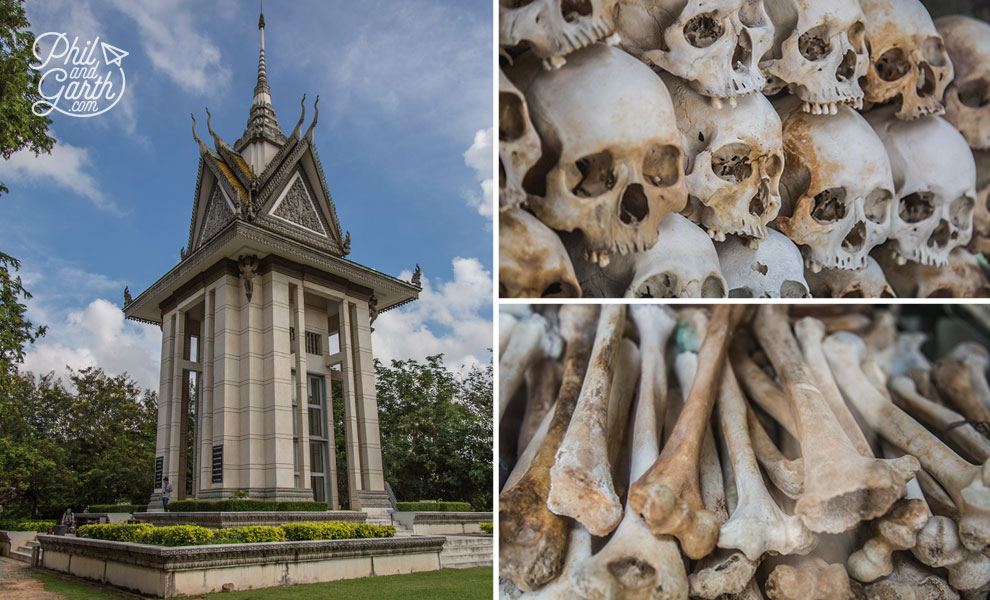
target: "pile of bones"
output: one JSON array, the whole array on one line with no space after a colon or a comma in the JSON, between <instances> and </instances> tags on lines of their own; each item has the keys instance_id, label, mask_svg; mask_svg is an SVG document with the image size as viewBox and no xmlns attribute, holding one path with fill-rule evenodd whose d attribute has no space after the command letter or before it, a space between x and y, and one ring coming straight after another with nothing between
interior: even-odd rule
<instances>
[{"instance_id":1,"label":"pile of bones","mask_svg":"<svg viewBox=\"0 0 990 600\"><path fill-rule=\"evenodd\" d=\"M975 255L990 247L990 212L990 24L961 15L933 19L918 0L499 0L499 102L500 296L510 297L985 297L990 287Z\"/></svg>"},{"instance_id":2,"label":"pile of bones","mask_svg":"<svg viewBox=\"0 0 990 600\"><path fill-rule=\"evenodd\" d=\"M932 365L919 350L924 334L898 332L892 311L829 307L739 306L721 304L711 308L575 304L510 307L500 320L500 421L499 569L501 598L560 599L913 599L984 599L990 587L990 442L985 436L990 415L990 389L986 376L990 355L983 346L966 342Z\"/></svg>"}]
</instances>

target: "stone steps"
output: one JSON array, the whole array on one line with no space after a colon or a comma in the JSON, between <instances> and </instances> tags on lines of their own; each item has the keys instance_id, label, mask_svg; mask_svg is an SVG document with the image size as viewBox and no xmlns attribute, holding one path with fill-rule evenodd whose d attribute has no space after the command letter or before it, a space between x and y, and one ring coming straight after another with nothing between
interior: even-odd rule
<instances>
[{"instance_id":1,"label":"stone steps","mask_svg":"<svg viewBox=\"0 0 990 600\"><path fill-rule=\"evenodd\" d=\"M493 538L477 536L448 536L441 555L441 568L469 568L493 565Z\"/></svg>"},{"instance_id":2,"label":"stone steps","mask_svg":"<svg viewBox=\"0 0 990 600\"><path fill-rule=\"evenodd\" d=\"M30 540L24 545L10 551L10 558L29 564L33 564L33 557L34 549L40 546L39 542L35 540Z\"/></svg>"}]
</instances>

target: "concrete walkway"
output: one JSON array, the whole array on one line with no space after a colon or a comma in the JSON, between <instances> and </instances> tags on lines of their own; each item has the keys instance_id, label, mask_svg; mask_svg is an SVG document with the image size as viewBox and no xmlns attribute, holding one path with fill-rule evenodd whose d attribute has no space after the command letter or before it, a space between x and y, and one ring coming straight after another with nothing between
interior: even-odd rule
<instances>
[{"instance_id":1,"label":"concrete walkway","mask_svg":"<svg viewBox=\"0 0 990 600\"><path fill-rule=\"evenodd\" d=\"M41 582L31 576L25 563L4 557L0 557L0 598L7 600L65 600L65 596L45 591Z\"/></svg>"}]
</instances>

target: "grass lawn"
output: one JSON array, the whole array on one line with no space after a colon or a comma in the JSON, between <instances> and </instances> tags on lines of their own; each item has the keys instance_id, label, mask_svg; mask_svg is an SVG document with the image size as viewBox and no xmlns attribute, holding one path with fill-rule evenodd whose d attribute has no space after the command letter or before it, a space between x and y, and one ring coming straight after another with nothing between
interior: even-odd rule
<instances>
[{"instance_id":1,"label":"grass lawn","mask_svg":"<svg viewBox=\"0 0 990 600\"><path fill-rule=\"evenodd\" d=\"M212 594L199 597L204 600L323 600L327 598L339 598L349 600L459 600L492 599L493 567L482 567L470 569L447 569L439 571L348 580L325 583ZM63 595L69 600L129 600L137 597L130 594L122 594L97 584L62 577L40 569L32 569L32 575L43 583L45 590Z\"/></svg>"}]
</instances>

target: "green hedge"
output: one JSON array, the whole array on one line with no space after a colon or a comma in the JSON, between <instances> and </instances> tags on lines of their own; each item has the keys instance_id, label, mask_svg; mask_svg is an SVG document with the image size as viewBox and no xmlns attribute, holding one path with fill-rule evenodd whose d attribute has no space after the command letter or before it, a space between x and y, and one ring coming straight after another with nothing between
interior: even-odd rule
<instances>
[{"instance_id":1,"label":"green hedge","mask_svg":"<svg viewBox=\"0 0 990 600\"><path fill-rule=\"evenodd\" d=\"M397 502L397 510L401 512L418 512L422 511L435 512L471 512L471 503L464 502L436 501L438 502Z\"/></svg>"},{"instance_id":2,"label":"green hedge","mask_svg":"<svg viewBox=\"0 0 990 600\"><path fill-rule=\"evenodd\" d=\"M493 522L480 522L480 528L483 533L493 534Z\"/></svg>"},{"instance_id":3,"label":"green hedge","mask_svg":"<svg viewBox=\"0 0 990 600\"><path fill-rule=\"evenodd\" d=\"M0 530L7 531L31 531L39 533L46 533L50 527L54 527L57 521L51 520L33 520L23 519L21 520L14 520L0 521Z\"/></svg>"},{"instance_id":4,"label":"green hedge","mask_svg":"<svg viewBox=\"0 0 990 600\"><path fill-rule=\"evenodd\" d=\"M120 513L141 512L145 512L147 509L147 504L141 505L128 504L122 505L98 504L88 506L85 512L90 513Z\"/></svg>"},{"instance_id":5,"label":"green hedge","mask_svg":"<svg viewBox=\"0 0 990 600\"><path fill-rule=\"evenodd\" d=\"M193 525L155 527L150 524L97 524L78 527L77 536L86 538L167 546L187 546L211 544L232 544L289 541L393 537L395 533L395 527L333 521L286 524L280 527L252 526L215 530Z\"/></svg>"},{"instance_id":6,"label":"green hedge","mask_svg":"<svg viewBox=\"0 0 990 600\"><path fill-rule=\"evenodd\" d=\"M168 507L168 512L272 512L276 511L283 512L290 511L323 512L327 511L327 502L283 502L243 499L228 499L215 501L195 500L180 500L169 502Z\"/></svg>"}]
</instances>

